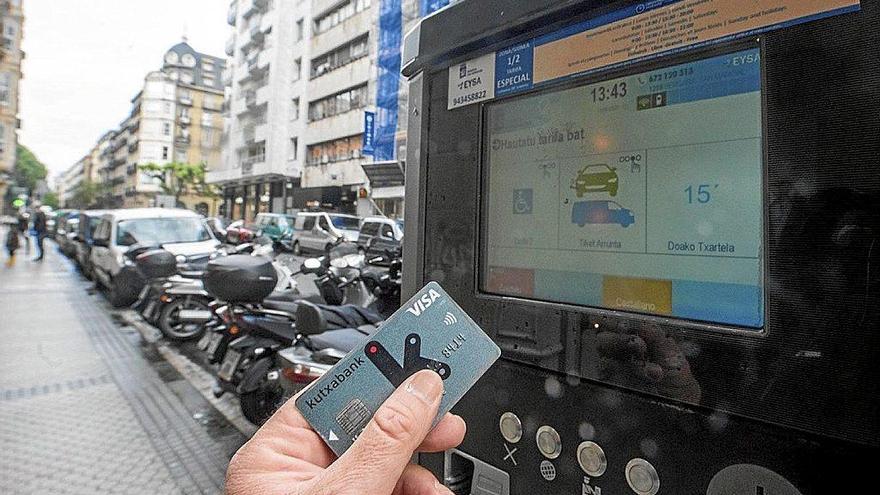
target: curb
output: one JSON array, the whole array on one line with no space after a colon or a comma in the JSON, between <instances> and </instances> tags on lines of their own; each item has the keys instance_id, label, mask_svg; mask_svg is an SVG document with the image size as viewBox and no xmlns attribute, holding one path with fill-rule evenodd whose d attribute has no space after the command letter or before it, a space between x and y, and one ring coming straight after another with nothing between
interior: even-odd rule
<instances>
[{"instance_id":1,"label":"curb","mask_svg":"<svg viewBox=\"0 0 880 495\"><path fill-rule=\"evenodd\" d=\"M258 428L243 417L238 400L231 394L226 394L218 399L213 394L214 376L184 355L162 338L162 332L146 322L134 310L123 310L118 313L124 322L137 330L147 342L154 345L161 356L174 368L216 409L237 429L247 437L251 437Z\"/></svg>"}]
</instances>

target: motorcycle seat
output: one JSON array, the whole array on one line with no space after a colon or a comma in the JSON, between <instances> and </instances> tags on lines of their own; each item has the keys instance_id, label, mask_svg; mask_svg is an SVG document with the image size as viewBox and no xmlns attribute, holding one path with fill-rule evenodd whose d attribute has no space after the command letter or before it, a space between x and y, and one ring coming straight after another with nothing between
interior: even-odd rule
<instances>
[{"instance_id":1,"label":"motorcycle seat","mask_svg":"<svg viewBox=\"0 0 880 495\"><path fill-rule=\"evenodd\" d=\"M297 340L297 331L291 323L290 319L282 318L250 315L244 317L245 321L257 328L268 337L272 338L286 345L290 345Z\"/></svg>"},{"instance_id":2,"label":"motorcycle seat","mask_svg":"<svg viewBox=\"0 0 880 495\"><path fill-rule=\"evenodd\" d=\"M356 328L363 325L372 325L380 322L384 319L376 312L368 309L352 305L334 306L314 304L308 301L300 301L296 310L296 316L297 330L303 335L315 335L323 333L329 329L338 328Z\"/></svg>"},{"instance_id":3,"label":"motorcycle seat","mask_svg":"<svg viewBox=\"0 0 880 495\"><path fill-rule=\"evenodd\" d=\"M309 341L313 350L318 351L326 349L335 349L347 353L356 348L365 344L367 340L378 328L372 325L365 325L355 328L347 328L331 330L315 335L309 336Z\"/></svg>"}]
</instances>

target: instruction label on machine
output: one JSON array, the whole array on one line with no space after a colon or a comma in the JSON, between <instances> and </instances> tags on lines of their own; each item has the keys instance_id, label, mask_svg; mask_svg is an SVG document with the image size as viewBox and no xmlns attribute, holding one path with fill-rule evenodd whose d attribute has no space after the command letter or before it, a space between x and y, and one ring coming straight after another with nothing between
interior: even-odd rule
<instances>
[{"instance_id":1,"label":"instruction label on machine","mask_svg":"<svg viewBox=\"0 0 880 495\"><path fill-rule=\"evenodd\" d=\"M763 0L759 2L744 2L740 0L654 0L636 4L506 48L449 68L449 91L448 110L510 94L526 91L536 86L563 78L627 64L696 47L723 42L793 25L860 10L860 0Z\"/></svg>"}]
</instances>

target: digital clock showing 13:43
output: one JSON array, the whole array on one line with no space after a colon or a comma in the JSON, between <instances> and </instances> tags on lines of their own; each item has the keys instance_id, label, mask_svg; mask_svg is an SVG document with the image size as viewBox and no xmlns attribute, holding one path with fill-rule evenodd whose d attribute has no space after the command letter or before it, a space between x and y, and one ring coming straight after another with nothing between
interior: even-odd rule
<instances>
[{"instance_id":1,"label":"digital clock showing 13:43","mask_svg":"<svg viewBox=\"0 0 880 495\"><path fill-rule=\"evenodd\" d=\"M590 92L593 103L601 102L623 98L627 95L627 83L623 81L611 84L594 86Z\"/></svg>"}]
</instances>

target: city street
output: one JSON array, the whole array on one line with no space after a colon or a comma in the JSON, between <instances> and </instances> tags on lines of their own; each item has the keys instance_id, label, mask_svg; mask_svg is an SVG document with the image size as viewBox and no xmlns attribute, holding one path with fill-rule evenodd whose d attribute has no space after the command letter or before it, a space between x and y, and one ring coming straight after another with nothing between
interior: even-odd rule
<instances>
[{"instance_id":1,"label":"city street","mask_svg":"<svg viewBox=\"0 0 880 495\"><path fill-rule=\"evenodd\" d=\"M99 292L75 270L71 262L56 251L54 243L47 241L46 259L37 264L22 249L14 266L0 270L0 297L4 327L0 349L0 445L0 493L221 493L228 459L247 438L189 381L204 371L192 366L194 376L185 376L162 356L176 356L161 342L144 337L144 328L127 324L134 312L112 310Z\"/></svg>"}]
</instances>

